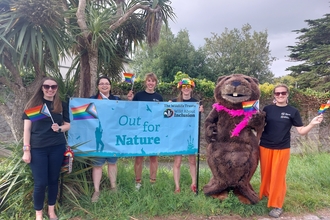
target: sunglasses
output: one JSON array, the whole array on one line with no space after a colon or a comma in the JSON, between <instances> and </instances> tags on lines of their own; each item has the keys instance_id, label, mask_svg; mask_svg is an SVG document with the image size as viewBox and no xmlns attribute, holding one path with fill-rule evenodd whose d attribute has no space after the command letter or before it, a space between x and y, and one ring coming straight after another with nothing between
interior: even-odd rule
<instances>
[{"instance_id":1,"label":"sunglasses","mask_svg":"<svg viewBox=\"0 0 330 220\"><path fill-rule=\"evenodd\" d=\"M45 90L49 90L51 87L52 90L56 90L58 87L58 85L42 85L42 86Z\"/></svg>"},{"instance_id":2,"label":"sunglasses","mask_svg":"<svg viewBox=\"0 0 330 220\"><path fill-rule=\"evenodd\" d=\"M182 89L188 89L192 88L191 85L182 85Z\"/></svg>"},{"instance_id":3,"label":"sunglasses","mask_svg":"<svg viewBox=\"0 0 330 220\"><path fill-rule=\"evenodd\" d=\"M274 92L275 96L278 96L283 95L283 96L287 95L287 92Z\"/></svg>"}]
</instances>

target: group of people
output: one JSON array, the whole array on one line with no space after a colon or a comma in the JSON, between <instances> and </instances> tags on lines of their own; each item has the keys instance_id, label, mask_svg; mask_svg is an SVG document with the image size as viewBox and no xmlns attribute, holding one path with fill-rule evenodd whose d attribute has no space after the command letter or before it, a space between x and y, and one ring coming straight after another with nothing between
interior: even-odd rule
<instances>
[{"instance_id":1,"label":"group of people","mask_svg":"<svg viewBox=\"0 0 330 220\"><path fill-rule=\"evenodd\" d=\"M26 109L41 105L46 104L52 117L32 122L25 112L22 117L24 121L23 148L23 161L30 165L34 181L33 201L36 212L36 220L42 220L46 188L48 187L48 213L49 219L54 220L58 219L54 209L58 192L58 180L66 146L66 141L64 133L70 129L70 123L68 105L60 100L57 83L55 79L46 76L41 82L34 94L27 104ZM275 87L273 91L274 99L274 104L267 106L263 109L266 113L266 125L260 141L260 163L261 171L260 200L264 196L269 197L267 206L273 208L268 215L277 218L283 213L284 198L286 193L286 172L290 155L290 130L292 126L296 127L299 134L303 135L308 133L314 126L321 123L323 119L322 113L314 118L307 126L303 126L302 120L297 109L288 104L289 88L283 84ZM100 193L100 184L102 176L102 167L107 161L108 167L108 175L110 182L111 190L116 190L117 165L116 167L117 158L94 158L92 173L94 192L91 201L97 203ZM127 95L127 99L133 101L163 101L163 97L154 91L158 82L157 77L154 73L150 73L145 76L145 90L134 94L131 90ZM188 78L184 78L178 84L179 96L169 101L176 102L199 102L191 95L195 85L194 81ZM97 94L89 98L100 99L119 100L120 98L111 94L111 80L104 76L97 79ZM173 173L175 186L174 193L180 193L180 168L182 159L182 155L176 155L174 159ZM140 190L144 157L136 157L134 165L135 177L135 188ZM191 179L191 190L196 193L196 155L188 155ZM150 183L156 183L158 164L157 156L150 156ZM204 112L203 105L199 106L199 111Z\"/></svg>"}]
</instances>

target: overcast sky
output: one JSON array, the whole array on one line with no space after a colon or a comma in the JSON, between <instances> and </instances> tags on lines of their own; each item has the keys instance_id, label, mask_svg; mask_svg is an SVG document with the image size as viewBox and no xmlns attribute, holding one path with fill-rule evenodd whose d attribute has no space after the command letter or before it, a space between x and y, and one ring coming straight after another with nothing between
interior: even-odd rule
<instances>
[{"instance_id":1,"label":"overcast sky","mask_svg":"<svg viewBox=\"0 0 330 220\"><path fill-rule=\"evenodd\" d=\"M175 34L182 29L188 29L190 40L196 48L203 46L205 42L204 38L210 38L212 33L216 33L220 35L227 27L230 30L236 28L240 30L244 24L249 23L252 27L252 31L263 31L267 30L270 44L271 55L277 58L270 67L275 76L282 76L290 73L284 70L290 66L298 64L286 61L289 54L286 46L294 46L298 35L292 31L307 27L305 20L322 18L326 13L330 13L330 0L172 0L172 6L177 17L175 22L169 22L171 30Z\"/></svg>"}]
</instances>

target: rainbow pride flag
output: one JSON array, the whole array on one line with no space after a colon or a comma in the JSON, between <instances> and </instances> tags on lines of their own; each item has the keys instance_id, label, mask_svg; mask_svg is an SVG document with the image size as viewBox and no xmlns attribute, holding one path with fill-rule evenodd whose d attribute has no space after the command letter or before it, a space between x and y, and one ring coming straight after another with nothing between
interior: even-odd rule
<instances>
[{"instance_id":1,"label":"rainbow pride flag","mask_svg":"<svg viewBox=\"0 0 330 220\"><path fill-rule=\"evenodd\" d=\"M97 119L98 117L98 116L95 104L93 103L89 103L84 105L76 107L72 107L71 109L73 117L73 120L78 120L93 119Z\"/></svg>"},{"instance_id":2,"label":"rainbow pride flag","mask_svg":"<svg viewBox=\"0 0 330 220\"><path fill-rule=\"evenodd\" d=\"M242 102L242 105L244 112L252 112L259 111L259 100L254 100L250 101Z\"/></svg>"},{"instance_id":3,"label":"rainbow pride flag","mask_svg":"<svg viewBox=\"0 0 330 220\"><path fill-rule=\"evenodd\" d=\"M318 111L318 114L323 114L330 106L330 104L321 104L321 105Z\"/></svg>"},{"instance_id":4,"label":"rainbow pride flag","mask_svg":"<svg viewBox=\"0 0 330 220\"><path fill-rule=\"evenodd\" d=\"M45 104L41 105L28 109L24 111L29 118L32 122L40 120L51 116L47 106L48 105Z\"/></svg>"},{"instance_id":5,"label":"rainbow pride flag","mask_svg":"<svg viewBox=\"0 0 330 220\"><path fill-rule=\"evenodd\" d=\"M134 73L123 73L125 80L125 82L130 83L134 83L135 75Z\"/></svg>"}]
</instances>

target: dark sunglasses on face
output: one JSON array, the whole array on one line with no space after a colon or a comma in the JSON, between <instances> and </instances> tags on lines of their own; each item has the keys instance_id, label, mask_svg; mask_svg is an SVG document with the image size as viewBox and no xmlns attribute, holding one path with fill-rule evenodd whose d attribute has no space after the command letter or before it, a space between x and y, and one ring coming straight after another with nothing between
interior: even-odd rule
<instances>
[{"instance_id":1,"label":"dark sunglasses on face","mask_svg":"<svg viewBox=\"0 0 330 220\"><path fill-rule=\"evenodd\" d=\"M275 96L278 96L283 95L283 96L287 95L287 92L274 92Z\"/></svg>"},{"instance_id":2,"label":"dark sunglasses on face","mask_svg":"<svg viewBox=\"0 0 330 220\"><path fill-rule=\"evenodd\" d=\"M58 85L42 85L42 86L45 90L49 90L51 87L52 90L56 90L58 87Z\"/></svg>"}]
</instances>

